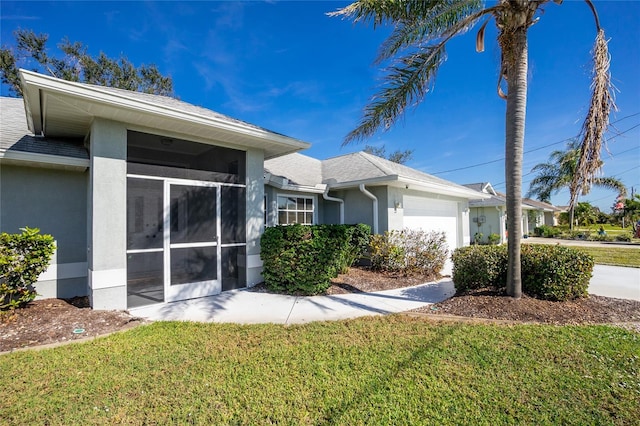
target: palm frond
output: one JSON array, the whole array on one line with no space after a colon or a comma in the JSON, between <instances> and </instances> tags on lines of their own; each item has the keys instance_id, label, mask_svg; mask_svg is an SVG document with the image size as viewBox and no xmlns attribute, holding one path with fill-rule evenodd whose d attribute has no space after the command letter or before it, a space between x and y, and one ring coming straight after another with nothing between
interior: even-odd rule
<instances>
[{"instance_id":1,"label":"palm frond","mask_svg":"<svg viewBox=\"0 0 640 426\"><path fill-rule=\"evenodd\" d=\"M619 196L626 197L627 193L627 189L623 182L615 178L609 177L597 177L593 179L593 185L604 188L611 189L617 191Z\"/></svg>"},{"instance_id":2,"label":"palm frond","mask_svg":"<svg viewBox=\"0 0 640 426\"><path fill-rule=\"evenodd\" d=\"M372 136L379 128L384 127L385 130L391 127L404 112L407 106L419 103L430 89L439 67L446 57L445 46L448 41L455 36L462 33L482 16L493 12L494 8L487 8L466 17L450 27L445 32L441 34L437 41L430 40L433 44L422 45L416 46L415 50L400 58L397 63L389 68L384 79L385 83L379 93L372 98L370 102L365 108L363 118L359 126L347 135L343 144L343 146L357 139L362 139Z\"/></svg>"},{"instance_id":3,"label":"palm frond","mask_svg":"<svg viewBox=\"0 0 640 426\"><path fill-rule=\"evenodd\" d=\"M447 36L451 28L458 25L460 21L483 10L481 1L471 0L455 1L439 1L431 2L418 1L416 6L420 6L424 8L411 15L412 7L406 17L397 22L393 32L381 45L375 63L380 63L394 56L403 49L418 44L425 45ZM468 25L474 24L472 20Z\"/></svg>"},{"instance_id":4,"label":"palm frond","mask_svg":"<svg viewBox=\"0 0 640 426\"><path fill-rule=\"evenodd\" d=\"M570 187L571 197L569 206L575 206L579 192L587 192L592 185L602 165L600 158L601 151L604 139L604 134L609 124L609 116L612 109L616 109L613 92L615 89L611 81L611 75L609 69L610 57L604 31L599 28L593 51L593 79L591 87L592 93L589 109L581 130L580 138L581 142L580 154L577 164L577 169Z\"/></svg>"},{"instance_id":5,"label":"palm frond","mask_svg":"<svg viewBox=\"0 0 640 426\"><path fill-rule=\"evenodd\" d=\"M444 42L400 59L398 65L391 67L385 79L387 84L371 101L365 108L363 118L360 124L346 136L343 146L357 139L363 139L372 135L381 127L388 130L404 112L407 106L419 102L427 92L438 68L445 56Z\"/></svg>"}]
</instances>

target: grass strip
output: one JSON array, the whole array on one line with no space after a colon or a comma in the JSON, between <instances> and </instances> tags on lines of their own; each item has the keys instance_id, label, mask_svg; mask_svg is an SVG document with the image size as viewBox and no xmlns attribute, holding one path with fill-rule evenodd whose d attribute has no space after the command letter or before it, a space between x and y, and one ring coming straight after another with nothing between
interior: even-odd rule
<instances>
[{"instance_id":1,"label":"grass strip","mask_svg":"<svg viewBox=\"0 0 640 426\"><path fill-rule=\"evenodd\" d=\"M400 424L633 424L640 416L640 334L609 326L493 326L460 324L436 324L401 315L292 326L209 324L160 322L89 342L40 351L17 352L0 357L0 378L3 384L2 419L9 424L296 424L335 424L339 425Z\"/></svg>"},{"instance_id":2,"label":"grass strip","mask_svg":"<svg viewBox=\"0 0 640 426\"><path fill-rule=\"evenodd\" d=\"M623 248L619 247L603 247L581 246L575 246L574 248L587 252L593 256L596 264L631 267L640 268L640 248L636 247Z\"/></svg>"}]
</instances>

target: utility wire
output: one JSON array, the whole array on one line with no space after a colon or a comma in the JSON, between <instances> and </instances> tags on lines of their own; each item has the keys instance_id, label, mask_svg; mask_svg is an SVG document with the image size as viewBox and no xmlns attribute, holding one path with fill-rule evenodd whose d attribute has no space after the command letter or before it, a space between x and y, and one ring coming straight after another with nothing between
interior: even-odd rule
<instances>
[{"instance_id":1,"label":"utility wire","mask_svg":"<svg viewBox=\"0 0 640 426\"><path fill-rule=\"evenodd\" d=\"M450 172L464 170L504 161L506 157L502 157L498 159L463 167L431 173L429 174L434 175L445 174ZM574 139L574 137L571 137L549 144L528 150L524 151L523 155L525 154L533 152L556 145L570 141ZM628 132L640 126L640 123L622 132L619 132L614 136L608 139L611 140ZM623 117L609 124L612 125L624 120L635 116L640 115L640 112Z\"/></svg>"},{"instance_id":2,"label":"utility wire","mask_svg":"<svg viewBox=\"0 0 640 426\"><path fill-rule=\"evenodd\" d=\"M609 154L613 157L635 150L640 148L640 145L639 145L615 154ZM500 187L506 183L505 180L494 185L492 184L493 187L496 188ZM522 175L522 177L524 177L530 175L535 172L531 171L527 173ZM525 182L523 180L522 184L527 183L531 181L532 180L530 180ZM625 132L632 130L633 128L626 130ZM635 126L634 127L634 128L640 126L640 124Z\"/></svg>"}]
</instances>

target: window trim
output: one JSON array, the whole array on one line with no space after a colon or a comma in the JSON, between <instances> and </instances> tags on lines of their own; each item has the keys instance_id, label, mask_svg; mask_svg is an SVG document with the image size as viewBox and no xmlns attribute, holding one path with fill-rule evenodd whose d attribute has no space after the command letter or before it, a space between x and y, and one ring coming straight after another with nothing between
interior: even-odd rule
<instances>
[{"instance_id":1,"label":"window trim","mask_svg":"<svg viewBox=\"0 0 640 426\"><path fill-rule=\"evenodd\" d=\"M279 220L279 214L281 210L278 207L278 201L279 197L290 198L299 198L308 199L312 201L313 210L311 211L312 215L312 222L310 225L314 225L318 224L318 217L317 213L318 209L318 200L317 195L313 194L285 193L277 193L275 199L274 207L275 209L275 214L274 221L276 225L290 225L288 224L281 224ZM299 210L282 210L289 212L309 212L306 210ZM302 224L304 225L308 225L310 224Z\"/></svg>"}]
</instances>

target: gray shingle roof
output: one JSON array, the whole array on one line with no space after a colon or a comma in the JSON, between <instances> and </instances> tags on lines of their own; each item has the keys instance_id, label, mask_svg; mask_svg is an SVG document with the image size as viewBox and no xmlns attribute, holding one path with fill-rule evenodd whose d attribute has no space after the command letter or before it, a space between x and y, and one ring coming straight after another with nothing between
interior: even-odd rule
<instances>
[{"instance_id":1,"label":"gray shingle roof","mask_svg":"<svg viewBox=\"0 0 640 426\"><path fill-rule=\"evenodd\" d=\"M377 156L363 152L356 152L321 161L301 154L296 153L265 161L265 170L273 175L286 178L292 183L302 185L309 185L313 186L319 183L332 184L345 184L379 178L383 179L387 177L392 178L396 176L426 183L465 188L449 181L441 179L401 164L395 163Z\"/></svg>"},{"instance_id":2,"label":"gray shingle roof","mask_svg":"<svg viewBox=\"0 0 640 426\"><path fill-rule=\"evenodd\" d=\"M0 150L27 152L85 159L89 158L87 151L84 147L82 140L68 140L37 137L30 133L27 125L23 99L19 98L0 97Z\"/></svg>"},{"instance_id":3,"label":"gray shingle roof","mask_svg":"<svg viewBox=\"0 0 640 426\"><path fill-rule=\"evenodd\" d=\"M123 96L135 100L154 104L177 110L200 115L202 116L232 123L236 123L259 130L283 136L283 134L269 130L241 120L236 119L203 107L198 106L182 101L178 99L160 95L145 93L109 87L93 85L84 83L78 83Z\"/></svg>"},{"instance_id":4,"label":"gray shingle roof","mask_svg":"<svg viewBox=\"0 0 640 426\"><path fill-rule=\"evenodd\" d=\"M265 161L264 167L266 171L274 175L286 178L294 185L313 186L322 182L322 161L297 153L291 154L271 159Z\"/></svg>"}]
</instances>

